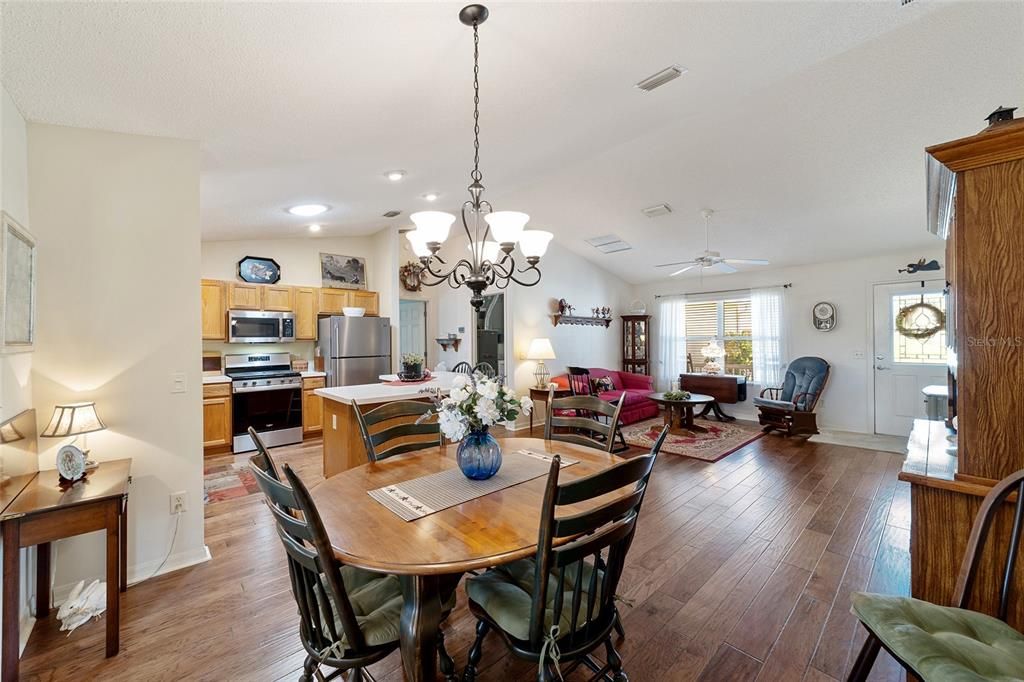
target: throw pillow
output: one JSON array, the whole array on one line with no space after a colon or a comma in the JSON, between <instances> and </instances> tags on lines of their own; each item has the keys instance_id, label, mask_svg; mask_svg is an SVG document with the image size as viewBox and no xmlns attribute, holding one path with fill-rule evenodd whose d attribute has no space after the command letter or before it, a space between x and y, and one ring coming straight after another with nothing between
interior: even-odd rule
<instances>
[{"instance_id":1,"label":"throw pillow","mask_svg":"<svg viewBox=\"0 0 1024 682\"><path fill-rule=\"evenodd\" d=\"M591 383L592 389L595 394L599 394L606 391L610 391L615 389L612 379L609 377L599 377L601 378L593 379Z\"/></svg>"}]
</instances>

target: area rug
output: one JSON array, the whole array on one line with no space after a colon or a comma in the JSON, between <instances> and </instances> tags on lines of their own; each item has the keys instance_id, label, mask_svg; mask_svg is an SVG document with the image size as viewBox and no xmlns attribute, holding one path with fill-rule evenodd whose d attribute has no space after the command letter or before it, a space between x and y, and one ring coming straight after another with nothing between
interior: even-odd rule
<instances>
[{"instance_id":1,"label":"area rug","mask_svg":"<svg viewBox=\"0 0 1024 682\"><path fill-rule=\"evenodd\" d=\"M734 452L744 446L765 435L758 424L743 421L719 422L715 420L697 419L696 424L707 429L707 433L698 433L678 432L679 435L669 433L661 452L689 457L710 462L714 462ZM661 416L621 428L624 438L629 445L644 448L651 448L665 424Z\"/></svg>"},{"instance_id":2,"label":"area rug","mask_svg":"<svg viewBox=\"0 0 1024 682\"><path fill-rule=\"evenodd\" d=\"M234 462L225 464L207 465L204 470L204 505L234 498L242 497L259 492L259 488L255 478L249 468L248 459L241 462Z\"/></svg>"}]
</instances>

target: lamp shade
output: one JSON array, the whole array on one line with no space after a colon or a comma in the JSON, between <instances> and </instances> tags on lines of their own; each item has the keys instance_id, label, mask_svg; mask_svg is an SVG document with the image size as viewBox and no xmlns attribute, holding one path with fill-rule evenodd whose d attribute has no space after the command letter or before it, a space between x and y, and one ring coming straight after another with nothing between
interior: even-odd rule
<instances>
[{"instance_id":1,"label":"lamp shade","mask_svg":"<svg viewBox=\"0 0 1024 682\"><path fill-rule=\"evenodd\" d=\"M500 251L500 246L498 242L492 241L476 242L467 245L467 250L473 253L478 263L482 263L486 261L497 264Z\"/></svg>"},{"instance_id":2,"label":"lamp shade","mask_svg":"<svg viewBox=\"0 0 1024 682\"><path fill-rule=\"evenodd\" d=\"M62 437L78 435L106 429L96 412L94 402L82 402L55 406L53 414L49 423L40 435L42 437Z\"/></svg>"},{"instance_id":3,"label":"lamp shade","mask_svg":"<svg viewBox=\"0 0 1024 682\"><path fill-rule=\"evenodd\" d=\"M410 215L410 219L415 224L425 243L443 243L448 237L451 226L457 217L449 213L438 211L422 211Z\"/></svg>"},{"instance_id":4,"label":"lamp shade","mask_svg":"<svg viewBox=\"0 0 1024 682\"><path fill-rule=\"evenodd\" d=\"M484 218L490 228L491 233L498 243L514 243L518 241L529 219L529 214L513 211L498 211L487 214Z\"/></svg>"},{"instance_id":5,"label":"lamp shade","mask_svg":"<svg viewBox=\"0 0 1024 682\"><path fill-rule=\"evenodd\" d=\"M531 341L527 354L526 359L531 360L548 360L555 359L555 355L549 338L536 338Z\"/></svg>"},{"instance_id":6,"label":"lamp shade","mask_svg":"<svg viewBox=\"0 0 1024 682\"><path fill-rule=\"evenodd\" d=\"M418 257L428 257L432 254L426 244L426 240L418 229L407 232L406 236L414 253Z\"/></svg>"},{"instance_id":7,"label":"lamp shade","mask_svg":"<svg viewBox=\"0 0 1024 682\"><path fill-rule=\"evenodd\" d=\"M525 257L529 258L533 257L540 258L545 254L549 243L553 237L553 233L543 230L528 230L522 232L519 237L519 247Z\"/></svg>"}]
</instances>

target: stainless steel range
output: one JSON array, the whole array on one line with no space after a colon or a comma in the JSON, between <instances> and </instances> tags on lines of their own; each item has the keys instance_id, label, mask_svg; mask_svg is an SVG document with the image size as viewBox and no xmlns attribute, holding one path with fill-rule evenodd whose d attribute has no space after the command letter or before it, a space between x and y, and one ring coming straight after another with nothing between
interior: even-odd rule
<instances>
[{"instance_id":1,"label":"stainless steel range","mask_svg":"<svg viewBox=\"0 0 1024 682\"><path fill-rule=\"evenodd\" d=\"M263 353L259 354L238 354L225 356L225 374L232 379L233 441L233 453L240 453L255 450L255 446L247 431L251 425L269 447L302 442L302 382L300 373L291 369L289 353Z\"/></svg>"}]
</instances>

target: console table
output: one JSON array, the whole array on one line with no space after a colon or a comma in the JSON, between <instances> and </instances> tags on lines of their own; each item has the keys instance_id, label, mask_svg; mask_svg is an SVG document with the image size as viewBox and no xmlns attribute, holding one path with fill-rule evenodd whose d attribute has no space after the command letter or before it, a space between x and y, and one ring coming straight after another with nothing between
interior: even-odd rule
<instances>
[{"instance_id":1,"label":"console table","mask_svg":"<svg viewBox=\"0 0 1024 682\"><path fill-rule=\"evenodd\" d=\"M705 405L699 416L706 417L710 411L721 421L732 421L736 418L723 412L720 407L720 403L734 404L745 401L747 397L747 381L744 375L736 375L693 373L683 373L679 375L680 388L689 392L711 395L715 400Z\"/></svg>"},{"instance_id":2,"label":"console table","mask_svg":"<svg viewBox=\"0 0 1024 682\"><path fill-rule=\"evenodd\" d=\"M46 470L33 474L0 514L0 527L3 539L3 592L0 679L4 682L17 682L19 670L19 622L20 548L37 545L37 585L36 614L38 618L48 617L50 609L50 543L56 540L98 530L106 530L106 657L115 656L119 650L120 593L126 591L127 529L127 500L131 459L119 459L100 463L84 480L69 486L61 486L57 470Z\"/></svg>"}]
</instances>

